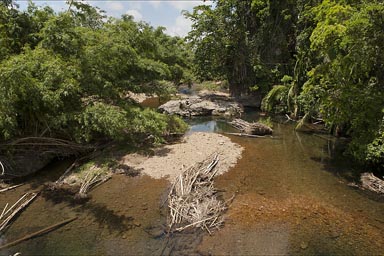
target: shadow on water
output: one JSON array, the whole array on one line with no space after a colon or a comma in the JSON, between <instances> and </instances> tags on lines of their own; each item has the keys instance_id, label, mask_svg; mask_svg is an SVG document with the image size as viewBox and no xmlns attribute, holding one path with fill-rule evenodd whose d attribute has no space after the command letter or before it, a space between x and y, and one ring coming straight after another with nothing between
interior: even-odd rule
<instances>
[{"instance_id":1,"label":"shadow on water","mask_svg":"<svg viewBox=\"0 0 384 256\"><path fill-rule=\"evenodd\" d=\"M72 191L72 192L67 189L45 189L41 194L45 200L54 204L63 204L70 208L76 213L82 215L86 212L86 215L93 216L95 221L99 224L99 226L107 227L109 231L122 232L132 228L134 224L128 225L127 222L131 222L135 219L130 216L120 215L116 214L113 210L108 209L107 205L103 205L92 201L90 197L80 198L76 197L76 191Z\"/></svg>"}]
</instances>

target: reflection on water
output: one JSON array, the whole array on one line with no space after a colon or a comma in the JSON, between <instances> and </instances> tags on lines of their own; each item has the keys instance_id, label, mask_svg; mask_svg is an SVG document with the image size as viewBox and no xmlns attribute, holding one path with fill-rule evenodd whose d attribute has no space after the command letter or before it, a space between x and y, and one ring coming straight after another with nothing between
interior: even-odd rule
<instances>
[{"instance_id":1,"label":"reflection on water","mask_svg":"<svg viewBox=\"0 0 384 256\"><path fill-rule=\"evenodd\" d=\"M188 133L197 132L214 132L219 133L230 132L237 131L229 125L226 120L222 119L213 119L210 117L194 117L196 118L187 119L186 121L190 126Z\"/></svg>"},{"instance_id":2,"label":"reflection on water","mask_svg":"<svg viewBox=\"0 0 384 256\"><path fill-rule=\"evenodd\" d=\"M164 235L166 214L162 206L167 194L167 180L155 180L148 177L137 177L115 176L109 181L92 191L90 200L80 205L62 196L57 197L44 195L38 197L17 219L0 239L0 243L8 242L73 216L78 216L77 220L49 234L27 241L3 251L0 255L9 255L19 251L26 255L141 255L179 254L248 255L262 254L297 255L363 255L380 255L384 250L384 204L367 193L348 186L348 181L344 177L354 178L353 166L337 153L340 142L332 138L295 132L292 125L275 123L274 128L274 138L256 138L231 137L233 141L242 145L245 149L242 157L236 167L216 179L216 185L222 192L223 199L235 198L227 213L225 226L211 236L193 232L172 236L170 240ZM191 126L190 132L200 131L213 132L232 132L231 128L222 119L188 119ZM0 208L8 202L13 202L26 191L39 188L37 181L0 195Z\"/></svg>"}]
</instances>

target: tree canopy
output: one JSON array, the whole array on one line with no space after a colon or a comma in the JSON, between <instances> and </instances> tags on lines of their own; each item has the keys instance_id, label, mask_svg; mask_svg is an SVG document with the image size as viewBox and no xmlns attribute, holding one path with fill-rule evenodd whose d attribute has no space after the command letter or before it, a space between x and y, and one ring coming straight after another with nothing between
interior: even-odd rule
<instances>
[{"instance_id":1,"label":"tree canopy","mask_svg":"<svg viewBox=\"0 0 384 256\"><path fill-rule=\"evenodd\" d=\"M193 22L192 30L188 37L194 51L194 68L197 75L204 79L227 79L233 96L256 91L265 96L262 106L266 111L290 115L294 117L319 118L323 120L330 132L352 137L348 152L362 163L368 163L383 170L384 164L384 99L383 95L384 81L384 37L384 6L382 1L348 0L272 1L249 0L245 1L225 0L215 0L213 6L197 6L192 13L185 13Z\"/></svg>"},{"instance_id":2,"label":"tree canopy","mask_svg":"<svg viewBox=\"0 0 384 256\"><path fill-rule=\"evenodd\" d=\"M133 21L133 17L125 15L119 19L111 18L106 19L103 11L81 2L72 1L66 12L56 13L49 7L37 7L32 2L24 12L11 2L1 1L0 6L0 100L0 139L6 140L22 136L48 136L64 138L82 142L90 142L100 137L139 140L151 133L158 139L167 133L183 131L186 126L180 119L163 115L151 110L142 108L127 96L129 92L163 95L169 93L179 82L190 79L188 47L181 38L167 36L161 28L154 28L143 22L138 23Z\"/></svg>"}]
</instances>

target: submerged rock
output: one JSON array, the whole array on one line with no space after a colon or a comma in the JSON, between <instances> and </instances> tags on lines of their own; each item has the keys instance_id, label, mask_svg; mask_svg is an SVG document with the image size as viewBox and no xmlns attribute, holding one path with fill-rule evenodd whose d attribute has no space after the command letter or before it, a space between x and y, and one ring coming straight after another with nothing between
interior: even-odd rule
<instances>
[{"instance_id":1,"label":"submerged rock","mask_svg":"<svg viewBox=\"0 0 384 256\"><path fill-rule=\"evenodd\" d=\"M196 116L211 116L209 115L218 116L240 116L243 111L243 108L240 104L233 101L229 98L219 98L211 97L192 96L187 98L176 100L172 100L160 106L159 109L161 112L169 114L174 114L185 117Z\"/></svg>"}]
</instances>

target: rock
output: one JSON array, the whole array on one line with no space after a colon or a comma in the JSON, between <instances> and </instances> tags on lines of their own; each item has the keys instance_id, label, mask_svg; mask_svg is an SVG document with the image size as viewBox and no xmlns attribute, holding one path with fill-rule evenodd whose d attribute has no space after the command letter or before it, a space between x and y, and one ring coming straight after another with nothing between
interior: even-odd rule
<instances>
[{"instance_id":1,"label":"rock","mask_svg":"<svg viewBox=\"0 0 384 256\"><path fill-rule=\"evenodd\" d=\"M308 248L308 243L307 243L303 241L304 242L301 242L300 247L302 250L303 248L303 250Z\"/></svg>"},{"instance_id":2,"label":"rock","mask_svg":"<svg viewBox=\"0 0 384 256\"><path fill-rule=\"evenodd\" d=\"M330 236L332 239L336 239L340 237L340 233L335 231L331 232Z\"/></svg>"},{"instance_id":3,"label":"rock","mask_svg":"<svg viewBox=\"0 0 384 256\"><path fill-rule=\"evenodd\" d=\"M208 116L212 115L217 116L240 116L243 111L242 106L238 103L234 102L230 97L226 99L208 96L192 96L187 98L176 100L172 100L160 106L159 109L161 112L169 114L174 114L185 117L198 116Z\"/></svg>"},{"instance_id":4,"label":"rock","mask_svg":"<svg viewBox=\"0 0 384 256\"><path fill-rule=\"evenodd\" d=\"M153 227L147 230L146 231L149 235L155 239L159 238L165 234L164 230L160 227Z\"/></svg>"}]
</instances>

